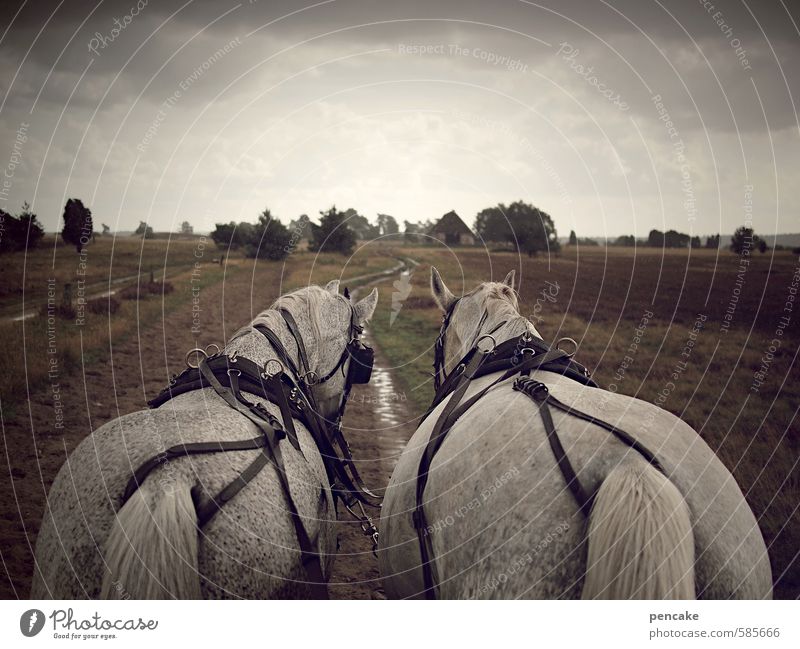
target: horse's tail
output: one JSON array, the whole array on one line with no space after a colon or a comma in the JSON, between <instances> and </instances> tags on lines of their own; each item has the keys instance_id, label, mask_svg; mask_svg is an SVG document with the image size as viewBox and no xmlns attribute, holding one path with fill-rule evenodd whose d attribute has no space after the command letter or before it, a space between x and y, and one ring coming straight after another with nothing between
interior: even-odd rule
<instances>
[{"instance_id":1,"label":"horse's tail","mask_svg":"<svg viewBox=\"0 0 800 649\"><path fill-rule=\"evenodd\" d=\"M177 481L163 486L151 478L140 486L118 513L105 546L105 560L107 567L102 584L101 597L105 599L197 599L201 597L198 567L198 545L197 518L189 484Z\"/></svg>"},{"instance_id":2,"label":"horse's tail","mask_svg":"<svg viewBox=\"0 0 800 649\"><path fill-rule=\"evenodd\" d=\"M694 567L694 540L688 507L678 489L659 471L648 465L644 467L627 463L612 470L600 487L590 517L588 539L587 571L582 594L582 599L691 599L695 598Z\"/></svg>"}]
</instances>

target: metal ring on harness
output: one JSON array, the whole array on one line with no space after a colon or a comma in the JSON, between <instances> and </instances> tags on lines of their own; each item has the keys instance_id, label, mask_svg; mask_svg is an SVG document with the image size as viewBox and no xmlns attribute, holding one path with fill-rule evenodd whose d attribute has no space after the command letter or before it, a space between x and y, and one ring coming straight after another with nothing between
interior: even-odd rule
<instances>
[{"instance_id":1,"label":"metal ring on harness","mask_svg":"<svg viewBox=\"0 0 800 649\"><path fill-rule=\"evenodd\" d=\"M218 344L212 343L208 345L207 345L205 349L206 354L207 358L209 358L217 355L220 353L221 349ZM213 353L209 353L209 348L211 348L212 347L216 349L217 350Z\"/></svg>"},{"instance_id":2,"label":"metal ring on harness","mask_svg":"<svg viewBox=\"0 0 800 649\"><path fill-rule=\"evenodd\" d=\"M562 337L555 344L556 348L565 353L570 359L577 353L579 345L573 338L567 337ZM561 343L565 341L571 343L574 348L570 353L560 347Z\"/></svg>"},{"instance_id":3,"label":"metal ring on harness","mask_svg":"<svg viewBox=\"0 0 800 649\"><path fill-rule=\"evenodd\" d=\"M202 356L201 360L208 359L208 354L204 349L200 348L193 348L188 351L185 356L185 361L187 366L192 369L198 369L200 365L200 361L194 366L190 361L190 356L195 353Z\"/></svg>"},{"instance_id":4,"label":"metal ring on harness","mask_svg":"<svg viewBox=\"0 0 800 649\"><path fill-rule=\"evenodd\" d=\"M475 343L475 348L483 354L488 354L494 351L497 345L496 339L490 334L484 334L478 338ZM492 346L486 350L482 350L479 346L479 344L482 340L489 338L492 342Z\"/></svg>"},{"instance_id":5,"label":"metal ring on harness","mask_svg":"<svg viewBox=\"0 0 800 649\"><path fill-rule=\"evenodd\" d=\"M315 385L319 382L319 376L316 371L310 370L302 374L298 378L305 383L310 386ZM309 375L313 375L313 380L308 380Z\"/></svg>"},{"instance_id":6,"label":"metal ring on harness","mask_svg":"<svg viewBox=\"0 0 800 649\"><path fill-rule=\"evenodd\" d=\"M273 377L286 371L282 362L276 358L265 361L261 377L266 379ZM276 371L270 371L269 367L271 366L274 368L276 363L278 367Z\"/></svg>"}]
</instances>

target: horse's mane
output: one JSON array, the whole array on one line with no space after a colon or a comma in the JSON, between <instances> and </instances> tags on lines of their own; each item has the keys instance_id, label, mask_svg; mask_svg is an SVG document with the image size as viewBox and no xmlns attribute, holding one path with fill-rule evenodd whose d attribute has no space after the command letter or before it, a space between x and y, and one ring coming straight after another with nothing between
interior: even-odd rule
<instances>
[{"instance_id":1,"label":"horse's mane","mask_svg":"<svg viewBox=\"0 0 800 649\"><path fill-rule=\"evenodd\" d=\"M321 339L322 324L320 318L323 308L323 300L327 292L321 287L312 284L279 297L265 310L261 312L245 327L239 333L249 332L256 325L263 325L268 327L283 326L283 319L277 311L281 308L286 308L298 320L307 318L310 324L315 338Z\"/></svg>"}]
</instances>

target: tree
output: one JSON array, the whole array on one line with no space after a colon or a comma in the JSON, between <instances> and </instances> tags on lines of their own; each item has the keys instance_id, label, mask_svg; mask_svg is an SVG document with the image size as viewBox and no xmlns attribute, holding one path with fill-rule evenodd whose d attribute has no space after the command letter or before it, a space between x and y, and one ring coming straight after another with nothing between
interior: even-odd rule
<instances>
[{"instance_id":1,"label":"tree","mask_svg":"<svg viewBox=\"0 0 800 649\"><path fill-rule=\"evenodd\" d=\"M379 228L371 224L368 219L352 208L350 208L344 212L348 227L355 233L358 239L365 240L373 239L379 235Z\"/></svg>"},{"instance_id":2,"label":"tree","mask_svg":"<svg viewBox=\"0 0 800 649\"><path fill-rule=\"evenodd\" d=\"M20 247L26 249L34 248L37 246L44 235L44 230L37 220L37 215L31 211L29 203L27 201L22 204L22 211L18 217L20 225Z\"/></svg>"},{"instance_id":3,"label":"tree","mask_svg":"<svg viewBox=\"0 0 800 649\"><path fill-rule=\"evenodd\" d=\"M192 235L193 233L193 226L187 221L183 221L181 225L181 233L185 235Z\"/></svg>"},{"instance_id":4,"label":"tree","mask_svg":"<svg viewBox=\"0 0 800 649\"><path fill-rule=\"evenodd\" d=\"M22 213L16 217L0 209L0 253L25 250L36 247L44 235L44 228L38 223L37 216L30 211L30 207L26 201L22 208Z\"/></svg>"},{"instance_id":5,"label":"tree","mask_svg":"<svg viewBox=\"0 0 800 649\"><path fill-rule=\"evenodd\" d=\"M577 245L577 239L576 234L574 230L570 230L568 245L572 246Z\"/></svg>"},{"instance_id":6,"label":"tree","mask_svg":"<svg viewBox=\"0 0 800 649\"><path fill-rule=\"evenodd\" d=\"M731 240L730 249L735 253L740 255L750 251L751 248L758 245L758 237L755 236L753 229L745 226L740 226L735 232Z\"/></svg>"},{"instance_id":7,"label":"tree","mask_svg":"<svg viewBox=\"0 0 800 649\"><path fill-rule=\"evenodd\" d=\"M758 237L756 237L757 242L757 246L760 253L765 253L768 248L768 246L765 240Z\"/></svg>"},{"instance_id":8,"label":"tree","mask_svg":"<svg viewBox=\"0 0 800 649\"><path fill-rule=\"evenodd\" d=\"M502 204L498 207L487 208L478 213L474 225L474 229L485 242L507 242L513 240L511 226L505 213L505 209Z\"/></svg>"},{"instance_id":9,"label":"tree","mask_svg":"<svg viewBox=\"0 0 800 649\"><path fill-rule=\"evenodd\" d=\"M653 247L658 247L662 248L665 247L665 242L664 233L658 230L654 229L649 232L647 245Z\"/></svg>"},{"instance_id":10,"label":"tree","mask_svg":"<svg viewBox=\"0 0 800 649\"><path fill-rule=\"evenodd\" d=\"M103 223L101 224L102 228L102 236L107 236L110 232L110 228L107 224Z\"/></svg>"},{"instance_id":11,"label":"tree","mask_svg":"<svg viewBox=\"0 0 800 649\"><path fill-rule=\"evenodd\" d=\"M424 240L425 231L423 224L418 224L405 220L404 223L404 238L406 243L418 243Z\"/></svg>"},{"instance_id":12,"label":"tree","mask_svg":"<svg viewBox=\"0 0 800 649\"><path fill-rule=\"evenodd\" d=\"M558 251L560 247L555 226L550 216L532 205L517 201L506 207L504 204L482 210L476 217L475 228L485 241L507 241L530 256L534 256L538 251Z\"/></svg>"},{"instance_id":13,"label":"tree","mask_svg":"<svg viewBox=\"0 0 800 649\"><path fill-rule=\"evenodd\" d=\"M90 210L84 206L80 199L74 199L70 198L66 203L63 216L64 224L61 234L62 238L65 242L76 246L77 253L81 253L83 249L92 237L93 231L92 215Z\"/></svg>"},{"instance_id":14,"label":"tree","mask_svg":"<svg viewBox=\"0 0 800 649\"><path fill-rule=\"evenodd\" d=\"M715 248L713 249L719 248L720 238L720 234L712 235L707 237L705 245L706 248Z\"/></svg>"},{"instance_id":15,"label":"tree","mask_svg":"<svg viewBox=\"0 0 800 649\"><path fill-rule=\"evenodd\" d=\"M230 223L224 224L215 224L215 230L211 232L210 236L216 245L225 249L238 249L242 244L236 223L232 221Z\"/></svg>"},{"instance_id":16,"label":"tree","mask_svg":"<svg viewBox=\"0 0 800 649\"><path fill-rule=\"evenodd\" d=\"M337 211L334 205L328 211L320 211L320 225L312 231L313 239L310 245L311 249L316 251L337 252L344 254L350 254L356 242L356 235L347 225L345 213Z\"/></svg>"},{"instance_id":17,"label":"tree","mask_svg":"<svg viewBox=\"0 0 800 649\"><path fill-rule=\"evenodd\" d=\"M239 227L241 236L246 240L246 256L277 261L284 259L291 250L290 246L291 234L287 228L278 220L272 216L269 209L265 209L259 216L258 222L254 225L246 224L240 224L243 226L250 225L250 227Z\"/></svg>"},{"instance_id":18,"label":"tree","mask_svg":"<svg viewBox=\"0 0 800 649\"><path fill-rule=\"evenodd\" d=\"M632 235L622 235L615 240L614 245L618 246L633 247L636 245L635 237Z\"/></svg>"},{"instance_id":19,"label":"tree","mask_svg":"<svg viewBox=\"0 0 800 649\"><path fill-rule=\"evenodd\" d=\"M399 233L399 227L395 218L389 215L382 214L378 214L377 220L378 224L378 231L381 236L393 235Z\"/></svg>"},{"instance_id":20,"label":"tree","mask_svg":"<svg viewBox=\"0 0 800 649\"><path fill-rule=\"evenodd\" d=\"M145 222L140 220L140 224L134 232L134 236L141 236L145 239L149 239L154 237L154 233L152 227Z\"/></svg>"}]
</instances>

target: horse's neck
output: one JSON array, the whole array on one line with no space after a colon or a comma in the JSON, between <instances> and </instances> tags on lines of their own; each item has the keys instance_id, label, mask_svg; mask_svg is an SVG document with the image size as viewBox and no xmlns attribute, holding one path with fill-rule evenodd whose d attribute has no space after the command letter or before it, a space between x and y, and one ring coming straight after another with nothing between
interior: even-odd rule
<instances>
[{"instance_id":1,"label":"horse's neck","mask_svg":"<svg viewBox=\"0 0 800 649\"><path fill-rule=\"evenodd\" d=\"M238 332L225 346L224 352L229 355L235 351L239 354L262 366L268 361L280 358L280 354L263 334L255 329L255 325L262 325L270 329L280 342L288 356L299 370L303 371L299 356L298 345L285 323L279 311L272 309L260 314L247 326ZM309 362L314 366L313 361L319 356L316 352L316 341L307 336L303 340ZM301 329L306 329L303 325L298 323Z\"/></svg>"},{"instance_id":2,"label":"horse's neck","mask_svg":"<svg viewBox=\"0 0 800 649\"><path fill-rule=\"evenodd\" d=\"M490 332L496 343L498 345L510 339L518 337L526 331L531 333L537 337L542 338L530 321L511 307L495 313L490 316L482 328L482 332Z\"/></svg>"}]
</instances>

